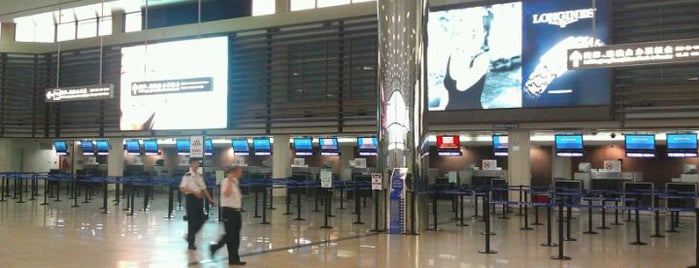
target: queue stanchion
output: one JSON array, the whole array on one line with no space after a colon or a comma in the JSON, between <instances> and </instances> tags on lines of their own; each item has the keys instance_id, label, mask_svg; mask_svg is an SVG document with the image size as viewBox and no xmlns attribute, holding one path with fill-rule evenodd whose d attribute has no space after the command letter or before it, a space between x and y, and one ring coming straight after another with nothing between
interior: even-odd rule
<instances>
[{"instance_id":1,"label":"queue stanchion","mask_svg":"<svg viewBox=\"0 0 699 268\"><path fill-rule=\"evenodd\" d=\"M610 229L610 228L606 226L606 200L604 196L600 195L601 203L602 201L601 216L601 226L597 227L597 229L605 230Z\"/></svg>"},{"instance_id":2,"label":"queue stanchion","mask_svg":"<svg viewBox=\"0 0 699 268\"><path fill-rule=\"evenodd\" d=\"M592 218L593 210L592 206L593 206L592 202L593 202L592 198L588 198L588 230L582 233L585 234L598 234L597 232L593 231L593 222Z\"/></svg>"},{"instance_id":3,"label":"queue stanchion","mask_svg":"<svg viewBox=\"0 0 699 268\"><path fill-rule=\"evenodd\" d=\"M56 190L56 197L55 195L56 199L53 201L56 202L62 202L62 200L60 198L60 180L56 180L56 184L55 182L56 188L55 186Z\"/></svg>"},{"instance_id":4,"label":"queue stanchion","mask_svg":"<svg viewBox=\"0 0 699 268\"><path fill-rule=\"evenodd\" d=\"M344 184L340 184L340 207L337 209L341 210L345 210L344 205L344 193L345 187L344 189ZM356 199L356 196L355 197Z\"/></svg>"},{"instance_id":5,"label":"queue stanchion","mask_svg":"<svg viewBox=\"0 0 699 268\"><path fill-rule=\"evenodd\" d=\"M440 229L438 227L438 204L437 191L436 186L433 190L433 220L434 228L431 230L436 231L440 231Z\"/></svg>"},{"instance_id":6,"label":"queue stanchion","mask_svg":"<svg viewBox=\"0 0 699 268\"><path fill-rule=\"evenodd\" d=\"M39 204L43 206L45 205L49 205L48 201L47 200L50 190L49 183L50 185L50 181L49 176L51 175L47 175L44 181L44 187L43 202L43 203Z\"/></svg>"},{"instance_id":7,"label":"queue stanchion","mask_svg":"<svg viewBox=\"0 0 699 268\"><path fill-rule=\"evenodd\" d=\"M554 247L558 246L558 245L552 242L552 209L551 202L550 202L546 204L547 216L547 240L546 242L541 244L541 246L548 247ZM562 221L559 223L562 224Z\"/></svg>"},{"instance_id":8,"label":"queue stanchion","mask_svg":"<svg viewBox=\"0 0 699 268\"><path fill-rule=\"evenodd\" d=\"M460 205L459 211L460 209L460 221L457 225L457 226L464 227L469 226L468 224L464 223L464 196L462 192L460 195L459 193L460 202L459 207Z\"/></svg>"},{"instance_id":9,"label":"queue stanchion","mask_svg":"<svg viewBox=\"0 0 699 268\"><path fill-rule=\"evenodd\" d=\"M690 268L698 268L699 266L699 208L695 208L694 210L695 214L695 264L691 266L687 267Z\"/></svg>"},{"instance_id":10,"label":"queue stanchion","mask_svg":"<svg viewBox=\"0 0 699 268\"><path fill-rule=\"evenodd\" d=\"M539 201L538 194L537 197L534 203L534 216L535 222L531 225L537 226L544 225L540 222L539 217L539 207L540 202Z\"/></svg>"},{"instance_id":11,"label":"queue stanchion","mask_svg":"<svg viewBox=\"0 0 699 268\"><path fill-rule=\"evenodd\" d=\"M314 212L322 212L319 209L319 202L318 193L319 193L321 188L318 188L317 185L315 189L314 187L314 210L311 211Z\"/></svg>"},{"instance_id":12,"label":"queue stanchion","mask_svg":"<svg viewBox=\"0 0 699 268\"><path fill-rule=\"evenodd\" d=\"M6 202L5 195L5 191L6 179L4 176L1 180L0 178L0 202Z\"/></svg>"},{"instance_id":13,"label":"queue stanchion","mask_svg":"<svg viewBox=\"0 0 699 268\"><path fill-rule=\"evenodd\" d=\"M168 219L173 219L173 215L172 215L174 208L174 187L170 184L168 184L168 204L167 215L163 218Z\"/></svg>"},{"instance_id":14,"label":"queue stanchion","mask_svg":"<svg viewBox=\"0 0 699 268\"><path fill-rule=\"evenodd\" d=\"M282 214L285 215L293 215L290 210L291 200L291 192L289 191L291 188L291 184L292 184L291 180L287 180L286 186L286 190L287 192L285 198L286 207L286 211ZM298 185L298 181L296 181L292 183Z\"/></svg>"},{"instance_id":15,"label":"queue stanchion","mask_svg":"<svg viewBox=\"0 0 699 268\"><path fill-rule=\"evenodd\" d=\"M332 185L331 184L331 188L328 188L329 196L324 205L328 207L328 213L329 213L328 217L332 218L336 217L333 213L333 205L332 207L334 196L334 189Z\"/></svg>"},{"instance_id":16,"label":"queue stanchion","mask_svg":"<svg viewBox=\"0 0 699 268\"><path fill-rule=\"evenodd\" d=\"M614 222L610 224L613 225L615 225L620 226L618 225L623 225L623 223L619 222L619 201L617 197L614 202L615 206L614 213Z\"/></svg>"},{"instance_id":17,"label":"queue stanchion","mask_svg":"<svg viewBox=\"0 0 699 268\"><path fill-rule=\"evenodd\" d=\"M18 181L17 177L13 177L12 182L13 180L13 193L11 199L16 200L14 199L18 199ZM21 187L21 182L20 185L19 187Z\"/></svg>"},{"instance_id":18,"label":"queue stanchion","mask_svg":"<svg viewBox=\"0 0 699 268\"><path fill-rule=\"evenodd\" d=\"M529 218L528 214L529 200L529 192L525 192L524 197L524 203L525 203L523 207L524 221L524 227L520 228L520 230L528 231L529 230L533 230L533 228L529 227Z\"/></svg>"},{"instance_id":19,"label":"queue stanchion","mask_svg":"<svg viewBox=\"0 0 699 268\"><path fill-rule=\"evenodd\" d=\"M361 221L361 202L360 198L357 194L357 189L358 187L356 183L355 185L355 193L354 200L355 198L355 203L356 221L352 223L355 224L361 225L365 223ZM409 207L412 209L412 203ZM410 196L412 199L412 194ZM412 210L411 212L412 215Z\"/></svg>"},{"instance_id":20,"label":"queue stanchion","mask_svg":"<svg viewBox=\"0 0 699 268\"><path fill-rule=\"evenodd\" d=\"M115 184L115 198L113 201L115 202L114 205L118 205L120 204L121 190L120 180L117 177L117 180Z\"/></svg>"},{"instance_id":21,"label":"queue stanchion","mask_svg":"<svg viewBox=\"0 0 699 268\"><path fill-rule=\"evenodd\" d=\"M641 241L640 226L640 222L639 209L638 205L639 205L638 199L637 197L634 203L635 224L635 231L636 241L635 241L629 244L634 245L647 245L647 244Z\"/></svg>"},{"instance_id":22,"label":"queue stanchion","mask_svg":"<svg viewBox=\"0 0 699 268\"><path fill-rule=\"evenodd\" d=\"M178 195L177 193L178 206L178 210L182 210L182 193L181 191L177 191Z\"/></svg>"},{"instance_id":23,"label":"queue stanchion","mask_svg":"<svg viewBox=\"0 0 699 268\"><path fill-rule=\"evenodd\" d=\"M524 199L523 196L523 185L519 185L518 190L519 194L519 198L518 213L517 212L516 216L523 216L523 203L522 203Z\"/></svg>"},{"instance_id":24,"label":"queue stanchion","mask_svg":"<svg viewBox=\"0 0 699 268\"><path fill-rule=\"evenodd\" d=\"M104 177L103 180L103 204L101 209L103 210L102 213L103 214L109 214L108 209L108 181L107 177Z\"/></svg>"},{"instance_id":25,"label":"queue stanchion","mask_svg":"<svg viewBox=\"0 0 699 268\"><path fill-rule=\"evenodd\" d=\"M266 201L267 203L267 196L266 181L267 180L263 181L262 190L263 188L262 205L262 220L261 224L269 224L271 223L267 221L267 216L266 209L267 211L267 206Z\"/></svg>"},{"instance_id":26,"label":"queue stanchion","mask_svg":"<svg viewBox=\"0 0 699 268\"><path fill-rule=\"evenodd\" d=\"M653 208L654 212L654 234L653 234L649 237L656 238L662 238L666 237L664 236L660 233L660 210L656 207ZM656 196L655 203L653 204L657 205L658 203L658 199Z\"/></svg>"},{"instance_id":27,"label":"queue stanchion","mask_svg":"<svg viewBox=\"0 0 699 268\"><path fill-rule=\"evenodd\" d=\"M577 239L571 237L571 229L572 209L572 202L569 202L569 206L566 207L566 217L565 221L566 225L566 236L564 240L570 242L577 241ZM558 241L560 242L558 243L562 245L562 241ZM559 221L561 217L562 216L559 216Z\"/></svg>"},{"instance_id":28,"label":"queue stanchion","mask_svg":"<svg viewBox=\"0 0 699 268\"><path fill-rule=\"evenodd\" d=\"M274 181L272 180L270 181L269 196L269 205L268 209L271 210L276 210L273 203L275 202L273 202L274 194L273 196L274 185Z\"/></svg>"},{"instance_id":29,"label":"queue stanchion","mask_svg":"<svg viewBox=\"0 0 699 268\"><path fill-rule=\"evenodd\" d=\"M254 192L254 214L253 218L258 218L262 217L259 215L259 189L258 185L254 185L252 188Z\"/></svg>"},{"instance_id":30,"label":"queue stanchion","mask_svg":"<svg viewBox=\"0 0 699 268\"><path fill-rule=\"evenodd\" d=\"M498 252L493 250L490 247L490 237L491 233L490 218L490 206L488 205L489 201L488 194L486 194L483 198L483 203L487 205L484 206L483 216L485 221L485 249L479 251L479 253L484 254L495 254Z\"/></svg>"},{"instance_id":31,"label":"queue stanchion","mask_svg":"<svg viewBox=\"0 0 699 268\"><path fill-rule=\"evenodd\" d=\"M72 182L71 199L75 200L74 201L74 204L70 207L75 208L79 207L78 202L78 191L77 189L78 185L77 180L77 176L74 175L73 178Z\"/></svg>"},{"instance_id":32,"label":"queue stanchion","mask_svg":"<svg viewBox=\"0 0 699 268\"><path fill-rule=\"evenodd\" d=\"M324 209L324 225L319 228L324 229L332 229L333 227L329 225L330 210L331 210L329 203L331 198L331 193L328 189L324 189L325 204Z\"/></svg>"},{"instance_id":33,"label":"queue stanchion","mask_svg":"<svg viewBox=\"0 0 699 268\"><path fill-rule=\"evenodd\" d=\"M409 204L410 216L410 220L409 224L410 228L408 235L419 235L416 231L416 221L415 217L416 213L416 197L415 199L416 194L414 190L410 190L412 191L406 191L409 195L409 200L408 198ZM361 211L360 209L358 215L361 216Z\"/></svg>"},{"instance_id":34,"label":"queue stanchion","mask_svg":"<svg viewBox=\"0 0 699 268\"><path fill-rule=\"evenodd\" d=\"M377 190L373 190L374 208L374 228L369 232L381 232L379 225L379 212L380 208L379 204L380 192L382 190L375 189Z\"/></svg>"},{"instance_id":35,"label":"queue stanchion","mask_svg":"<svg viewBox=\"0 0 699 268\"><path fill-rule=\"evenodd\" d=\"M84 200L82 203L90 203L88 199L89 195L89 188L91 187L88 187L88 182L86 181L83 186L84 190L85 199Z\"/></svg>"},{"instance_id":36,"label":"queue stanchion","mask_svg":"<svg viewBox=\"0 0 699 268\"><path fill-rule=\"evenodd\" d=\"M474 216L473 214L472 218L477 218L479 217L478 208L479 207L478 200L478 196L477 191L474 190L473 192L474 208Z\"/></svg>"},{"instance_id":37,"label":"queue stanchion","mask_svg":"<svg viewBox=\"0 0 699 268\"><path fill-rule=\"evenodd\" d=\"M452 219L453 220L459 220L459 208L458 203L459 197L455 190L454 192L453 190L452 204L454 216Z\"/></svg>"},{"instance_id":38,"label":"queue stanchion","mask_svg":"<svg viewBox=\"0 0 699 268\"><path fill-rule=\"evenodd\" d=\"M23 199L23 190L22 183L21 179L18 184L19 197L19 201L15 202L18 203L26 203ZM19 176L15 179L18 180L19 180Z\"/></svg>"},{"instance_id":39,"label":"queue stanchion","mask_svg":"<svg viewBox=\"0 0 699 268\"><path fill-rule=\"evenodd\" d=\"M35 174L33 174L31 179L30 192L30 197L28 200L28 201L32 201L36 200L36 196L38 196L38 182L37 175Z\"/></svg>"},{"instance_id":40,"label":"queue stanchion","mask_svg":"<svg viewBox=\"0 0 699 268\"><path fill-rule=\"evenodd\" d=\"M351 212L352 215L356 215L358 213L357 211L359 210L360 198L358 192L357 185L356 181L353 181L352 184L353 199L355 202L354 211Z\"/></svg>"},{"instance_id":41,"label":"queue stanchion","mask_svg":"<svg viewBox=\"0 0 699 268\"><path fill-rule=\"evenodd\" d=\"M564 231L563 233L564 225L563 226L564 219L563 215L564 211L564 199L560 198L558 206L558 243L559 241L558 250L558 255L556 256L552 256L551 259L558 260L571 260L571 258L567 256L564 255ZM550 205L548 208L551 209Z\"/></svg>"},{"instance_id":42,"label":"queue stanchion","mask_svg":"<svg viewBox=\"0 0 699 268\"><path fill-rule=\"evenodd\" d=\"M297 182L297 188L296 199L297 211L297 217L293 220L298 221L304 221L305 219L301 217L301 212L302 208L301 201L301 192L300 183Z\"/></svg>"}]
</instances>

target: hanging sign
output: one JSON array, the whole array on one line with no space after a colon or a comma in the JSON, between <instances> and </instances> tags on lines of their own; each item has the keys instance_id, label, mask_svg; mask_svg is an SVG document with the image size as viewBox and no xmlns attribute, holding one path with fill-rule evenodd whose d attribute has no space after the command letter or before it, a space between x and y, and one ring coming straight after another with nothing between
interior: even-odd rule
<instances>
[{"instance_id":1,"label":"hanging sign","mask_svg":"<svg viewBox=\"0 0 699 268\"><path fill-rule=\"evenodd\" d=\"M102 84L100 85L94 85L70 87L53 88L45 90L45 102L51 103L58 102L78 101L97 100L112 99L114 96L114 84Z\"/></svg>"}]
</instances>

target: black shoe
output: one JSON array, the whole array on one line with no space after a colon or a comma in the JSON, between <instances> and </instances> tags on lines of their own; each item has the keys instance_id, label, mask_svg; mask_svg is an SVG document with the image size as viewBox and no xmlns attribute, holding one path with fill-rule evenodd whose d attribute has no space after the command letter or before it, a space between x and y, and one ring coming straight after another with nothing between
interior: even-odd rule
<instances>
[{"instance_id":1,"label":"black shoe","mask_svg":"<svg viewBox=\"0 0 699 268\"><path fill-rule=\"evenodd\" d=\"M213 257L216 252L221 248L216 244L213 244L209 245L209 248L211 256Z\"/></svg>"},{"instance_id":2,"label":"black shoe","mask_svg":"<svg viewBox=\"0 0 699 268\"><path fill-rule=\"evenodd\" d=\"M240 261L229 261L229 265L240 265L238 266L246 265L246 262Z\"/></svg>"},{"instance_id":3,"label":"black shoe","mask_svg":"<svg viewBox=\"0 0 699 268\"><path fill-rule=\"evenodd\" d=\"M198 248L193 244L189 244L188 246L188 250L195 250Z\"/></svg>"}]
</instances>

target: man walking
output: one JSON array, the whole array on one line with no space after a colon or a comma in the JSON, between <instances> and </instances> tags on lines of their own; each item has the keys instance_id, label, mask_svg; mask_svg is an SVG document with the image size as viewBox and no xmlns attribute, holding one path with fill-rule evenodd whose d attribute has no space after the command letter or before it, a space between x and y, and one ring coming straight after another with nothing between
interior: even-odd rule
<instances>
[{"instance_id":1,"label":"man walking","mask_svg":"<svg viewBox=\"0 0 699 268\"><path fill-rule=\"evenodd\" d=\"M247 263L241 261L239 256L240 234L242 223L241 215L242 201L242 194L239 187L239 180L242 175L242 168L238 166L227 167L225 171L226 178L222 181L220 198L221 214L224 224L225 233L217 243L210 246L210 250L212 255L223 246L227 246L228 253L229 265L244 265Z\"/></svg>"},{"instance_id":2,"label":"man walking","mask_svg":"<svg viewBox=\"0 0 699 268\"><path fill-rule=\"evenodd\" d=\"M195 158L191 158L189 162L190 164L190 170L182 178L179 188L186 198L186 208L188 227L188 232L186 238L189 250L196 250L195 241L195 237L206 221L206 216L203 211L203 196L213 205L214 201L207 189L203 178L198 170L200 166L200 159Z\"/></svg>"}]
</instances>

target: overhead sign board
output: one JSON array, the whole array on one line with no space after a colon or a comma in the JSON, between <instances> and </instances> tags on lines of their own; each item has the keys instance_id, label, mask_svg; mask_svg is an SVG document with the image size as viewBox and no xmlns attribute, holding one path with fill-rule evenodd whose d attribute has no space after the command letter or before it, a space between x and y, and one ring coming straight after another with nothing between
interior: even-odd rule
<instances>
[{"instance_id":1,"label":"overhead sign board","mask_svg":"<svg viewBox=\"0 0 699 268\"><path fill-rule=\"evenodd\" d=\"M93 85L70 87L66 87L46 89L45 94L45 101L50 103L57 102L80 101L110 99L114 97L114 84L102 84L100 85Z\"/></svg>"},{"instance_id":2,"label":"overhead sign board","mask_svg":"<svg viewBox=\"0 0 699 268\"><path fill-rule=\"evenodd\" d=\"M615 45L577 49L569 49L567 57L568 63L568 69L572 70L577 69L606 68L645 65L699 62L699 38L691 39L665 41L642 43Z\"/></svg>"}]
</instances>

